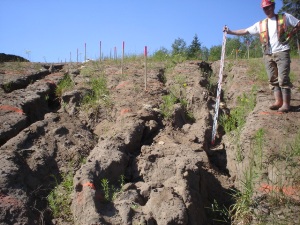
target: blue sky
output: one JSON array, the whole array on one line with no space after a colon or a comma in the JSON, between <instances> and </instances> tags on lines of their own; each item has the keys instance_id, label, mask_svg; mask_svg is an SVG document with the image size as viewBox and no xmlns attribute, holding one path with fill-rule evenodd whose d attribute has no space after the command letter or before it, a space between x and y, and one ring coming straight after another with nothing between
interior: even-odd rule
<instances>
[{"instance_id":1,"label":"blue sky","mask_svg":"<svg viewBox=\"0 0 300 225\"><path fill-rule=\"evenodd\" d=\"M84 47L86 42L86 52L87 58L98 59L100 52L100 40L103 55L109 57L116 47L119 56L122 52L122 43L125 42L125 54L142 54L146 45L150 54L164 47L171 51L171 46L175 39L182 38L189 46L196 33L202 46L209 48L222 43L222 29L225 24L232 29L246 28L265 17L260 5L261 0L213 0L209 1L199 0L91 0L25 0L0 0L0 53L13 54L21 56L35 62L55 62L77 60L77 48L79 61L84 61ZM281 1L276 1L276 13L282 6Z\"/></svg>"}]
</instances>

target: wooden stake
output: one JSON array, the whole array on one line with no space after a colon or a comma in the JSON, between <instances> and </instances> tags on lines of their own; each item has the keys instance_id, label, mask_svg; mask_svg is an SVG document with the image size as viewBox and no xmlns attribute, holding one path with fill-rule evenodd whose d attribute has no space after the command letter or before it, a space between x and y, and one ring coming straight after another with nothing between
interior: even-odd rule
<instances>
[{"instance_id":1,"label":"wooden stake","mask_svg":"<svg viewBox=\"0 0 300 225\"><path fill-rule=\"evenodd\" d=\"M123 40L122 47L122 56L121 69L121 73L123 76L123 70L124 56L124 50L125 44Z\"/></svg>"},{"instance_id":2,"label":"wooden stake","mask_svg":"<svg viewBox=\"0 0 300 225\"><path fill-rule=\"evenodd\" d=\"M144 52L145 66L145 92L147 89L147 46L145 46Z\"/></svg>"},{"instance_id":3,"label":"wooden stake","mask_svg":"<svg viewBox=\"0 0 300 225\"><path fill-rule=\"evenodd\" d=\"M100 54L99 60L101 63L101 55L102 53L101 54L102 49L101 48L102 48L101 44L102 44L100 40Z\"/></svg>"},{"instance_id":4,"label":"wooden stake","mask_svg":"<svg viewBox=\"0 0 300 225\"><path fill-rule=\"evenodd\" d=\"M78 62L78 54L79 56L78 47L77 49L77 64Z\"/></svg>"},{"instance_id":5,"label":"wooden stake","mask_svg":"<svg viewBox=\"0 0 300 225\"><path fill-rule=\"evenodd\" d=\"M85 45L85 53L84 60L86 63L86 42Z\"/></svg>"}]
</instances>

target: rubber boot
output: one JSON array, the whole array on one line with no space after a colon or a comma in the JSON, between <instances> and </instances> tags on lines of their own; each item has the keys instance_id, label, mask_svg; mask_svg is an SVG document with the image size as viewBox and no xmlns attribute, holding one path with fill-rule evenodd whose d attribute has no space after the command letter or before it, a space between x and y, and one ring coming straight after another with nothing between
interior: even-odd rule
<instances>
[{"instance_id":1,"label":"rubber boot","mask_svg":"<svg viewBox=\"0 0 300 225\"><path fill-rule=\"evenodd\" d=\"M270 106L269 108L272 110L277 110L282 106L283 102L282 96L282 92L280 87L276 86L275 88L274 86L273 95L274 93L275 103Z\"/></svg>"},{"instance_id":2,"label":"rubber boot","mask_svg":"<svg viewBox=\"0 0 300 225\"><path fill-rule=\"evenodd\" d=\"M283 106L278 109L278 112L283 112L285 113L289 111L290 109L291 92L291 90L287 88L282 88Z\"/></svg>"}]
</instances>

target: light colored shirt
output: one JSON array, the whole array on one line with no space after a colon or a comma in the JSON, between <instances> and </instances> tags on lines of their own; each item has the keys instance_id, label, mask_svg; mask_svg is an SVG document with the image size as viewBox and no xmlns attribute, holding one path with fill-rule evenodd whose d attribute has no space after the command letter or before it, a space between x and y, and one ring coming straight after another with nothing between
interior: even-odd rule
<instances>
[{"instance_id":1,"label":"light colored shirt","mask_svg":"<svg viewBox=\"0 0 300 225\"><path fill-rule=\"evenodd\" d=\"M270 50L271 50L270 54L283 51L290 49L290 48L288 43L284 44L283 43L279 42L278 38L277 29L277 24L276 17L271 17L273 18L268 18L268 30L269 38ZM289 27L295 27L299 22L299 20L293 16L287 13L285 13L286 17L286 26ZM252 35L260 34L260 22L258 22L246 29L251 35Z\"/></svg>"}]
</instances>

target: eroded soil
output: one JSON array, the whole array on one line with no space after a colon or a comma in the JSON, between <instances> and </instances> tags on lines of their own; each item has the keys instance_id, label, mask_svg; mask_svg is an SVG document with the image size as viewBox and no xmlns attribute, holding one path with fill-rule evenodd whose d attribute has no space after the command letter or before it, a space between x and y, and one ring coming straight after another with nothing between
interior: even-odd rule
<instances>
[{"instance_id":1,"label":"eroded soil","mask_svg":"<svg viewBox=\"0 0 300 225\"><path fill-rule=\"evenodd\" d=\"M211 137L214 112L216 83L219 72L219 61L212 64L213 71L212 78L207 74L200 71L196 61L187 61L171 67L167 64L149 61L147 65L147 81L145 77L145 63L138 60L124 63L123 68L120 62L89 62L84 64L46 65L23 62L0 63L1 102L0 107L0 153L0 224L159 224L224 224L224 216L212 207L217 205L228 207L236 202L229 193L237 189L244 192L245 175L254 167L256 176L253 185L253 195L256 205L251 205L252 215L243 220L253 224L263 221L275 224L295 224L300 223L298 216L300 207L299 155L287 156L283 151L291 147L299 135L300 120L299 59L292 61L292 72L295 76L292 94L291 112L282 115L268 109L273 100L272 94L268 88L267 82L259 80L256 73L261 70L259 60L255 71L247 60L225 61L221 114L227 114L237 106L240 98L245 100L255 91L256 105L246 118L246 122L238 134L233 132L227 133L219 125L215 145L211 145ZM71 174L73 178L73 186L69 200L70 210L64 211L65 216L53 217L47 198L51 192L64 178L63 174ZM81 104L83 97L91 88L87 83L96 77L105 76L109 93L108 104L95 107L83 108ZM186 101L186 109L179 102L175 104L168 120L163 117L161 107L164 102L163 97L171 93ZM56 87L66 74L70 76L75 85L58 99L55 93ZM108 200L103 185L104 180L108 181L109 193L116 195ZM276 203L271 204L268 198L278 196ZM260 130L262 139L256 138ZM229 219L225 224L235 223ZM257 147L260 157L257 158ZM191 116L187 117L187 109ZM116 191L122 185L121 191Z\"/></svg>"}]
</instances>

